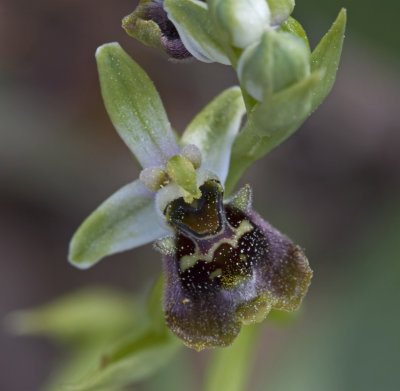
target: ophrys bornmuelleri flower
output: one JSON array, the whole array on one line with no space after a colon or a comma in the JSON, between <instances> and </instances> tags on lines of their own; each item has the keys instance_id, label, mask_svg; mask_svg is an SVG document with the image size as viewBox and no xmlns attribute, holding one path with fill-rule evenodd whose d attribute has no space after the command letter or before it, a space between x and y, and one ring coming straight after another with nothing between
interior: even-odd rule
<instances>
[{"instance_id":1,"label":"ophrys bornmuelleri flower","mask_svg":"<svg viewBox=\"0 0 400 391\"><path fill-rule=\"evenodd\" d=\"M251 207L251 188L246 186L230 199L224 201L224 183L227 177L232 145L239 131L242 117L245 111L240 89L236 87L224 91L203 109L188 126L179 142L174 135L159 97L147 74L115 43L102 45L96 53L103 97L110 117L116 129L143 168L139 178L116 192L85 220L71 241L69 259L76 267L87 268L105 256L152 242L162 254L165 276L164 309L167 323L173 332L189 346L199 350L207 347L226 346L232 343L242 325L262 321L272 308L291 311L297 308L307 290L312 274L302 250L260 217Z\"/></svg>"}]
</instances>

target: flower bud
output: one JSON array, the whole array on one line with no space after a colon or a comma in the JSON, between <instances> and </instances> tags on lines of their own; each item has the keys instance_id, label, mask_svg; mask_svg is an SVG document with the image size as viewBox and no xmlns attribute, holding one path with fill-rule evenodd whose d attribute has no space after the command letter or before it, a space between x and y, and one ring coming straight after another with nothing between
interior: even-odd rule
<instances>
[{"instance_id":1,"label":"flower bud","mask_svg":"<svg viewBox=\"0 0 400 391\"><path fill-rule=\"evenodd\" d=\"M163 7L164 0L141 0L139 4L133 13L123 18L122 25L127 34L140 41L146 45L161 50L169 56L176 59L184 59L192 56L185 47L174 25L169 19L166 12Z\"/></svg>"},{"instance_id":2,"label":"flower bud","mask_svg":"<svg viewBox=\"0 0 400 391\"><path fill-rule=\"evenodd\" d=\"M303 40L291 34L284 32L277 32L273 30L268 30L263 35L260 41L250 46L244 51L239 59L237 69L239 79L244 87L250 95L258 101L262 101L266 96L283 89L293 84L306 77L310 74L310 62L309 51Z\"/></svg>"},{"instance_id":3,"label":"flower bud","mask_svg":"<svg viewBox=\"0 0 400 391\"><path fill-rule=\"evenodd\" d=\"M295 0L268 0L268 4L270 9L270 22L272 26L278 26L289 17L293 10L295 5Z\"/></svg>"},{"instance_id":4,"label":"flower bud","mask_svg":"<svg viewBox=\"0 0 400 391\"><path fill-rule=\"evenodd\" d=\"M244 48L256 41L258 41L266 29L270 28L270 10L266 0L211 0L208 3L214 19L217 24L225 34L227 41L233 46L240 48Z\"/></svg>"}]
</instances>

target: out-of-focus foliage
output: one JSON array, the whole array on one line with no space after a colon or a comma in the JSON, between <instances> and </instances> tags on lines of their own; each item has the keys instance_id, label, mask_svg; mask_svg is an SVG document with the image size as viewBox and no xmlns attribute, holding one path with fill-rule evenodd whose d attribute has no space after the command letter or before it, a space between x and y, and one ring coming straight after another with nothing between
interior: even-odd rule
<instances>
[{"instance_id":1,"label":"out-of-focus foliage","mask_svg":"<svg viewBox=\"0 0 400 391\"><path fill-rule=\"evenodd\" d=\"M371 1L355 0L346 0L348 1L335 0L326 1L313 0L297 2L294 12L294 16L300 20L306 21L306 27L312 24L323 29L324 24L339 7L346 7L351 18L351 26L348 28L352 39L362 39L372 47L379 51L386 51L388 58L393 57L400 58L400 52L398 49L398 34L395 33L395 27L398 23L398 16L400 12L400 2L393 0L385 0L379 3ZM314 33L313 36L318 36Z\"/></svg>"},{"instance_id":2,"label":"out-of-focus foliage","mask_svg":"<svg viewBox=\"0 0 400 391\"><path fill-rule=\"evenodd\" d=\"M43 335L66 344L70 354L69 359L53 375L44 389L50 391L61 390L77 391L104 390L115 390L148 377L169 361L182 344L170 333L165 324L161 306L162 278L154 287L145 306L139 303L127 295L103 288L89 289L62 297L41 308L15 312L8 317L8 327L15 332L27 335Z\"/></svg>"},{"instance_id":3,"label":"out-of-focus foliage","mask_svg":"<svg viewBox=\"0 0 400 391\"><path fill-rule=\"evenodd\" d=\"M393 391L398 389L398 372L400 344L399 332L400 328L400 312L398 308L400 297L400 266L398 250L398 236L400 232L400 209L397 201L384 207L381 217L371 216L370 223L358 238L353 250L344 255L346 265L352 265L351 269L344 268L345 273L329 284L329 288L323 297L318 300L322 308L307 320L305 328L301 334L296 336L296 341L289 347L278 365L279 370L274 373L267 371L267 375L261 378L257 390L262 391L269 389L280 391L334 391L338 390L349 391L359 390L370 391L378 390Z\"/></svg>"}]
</instances>

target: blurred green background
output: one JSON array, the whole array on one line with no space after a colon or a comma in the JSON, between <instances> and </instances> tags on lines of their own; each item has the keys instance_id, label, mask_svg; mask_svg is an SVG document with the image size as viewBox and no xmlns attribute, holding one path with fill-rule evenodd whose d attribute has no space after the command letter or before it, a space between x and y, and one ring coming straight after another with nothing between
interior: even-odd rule
<instances>
[{"instance_id":1,"label":"blurred green background","mask_svg":"<svg viewBox=\"0 0 400 391\"><path fill-rule=\"evenodd\" d=\"M248 390L266 391L397 390L400 346L400 262L399 247L400 225L400 54L397 19L400 12L400 2L386 0L378 3L355 0L332 0L328 2L299 0L294 14L304 26L313 45L326 32L342 5L348 9L348 26L342 60L335 87L325 102L296 135L251 168L243 180L254 187L254 206L263 216L305 248L315 273L312 285L296 322L284 326L268 322L263 327ZM94 54L96 47L105 42L118 41L149 74L158 88L174 127L180 132L197 111L224 88L236 83L234 73L226 66L196 62L174 63L127 37L120 27L120 19L136 6L137 1L1 0L0 8L0 318L12 310L40 305L60 295L90 284L113 286L128 292L142 292L161 270L160 257L150 246L111 257L88 271L77 271L66 262L68 243L75 228L106 197L139 174L129 152L112 127L101 100ZM0 331L0 391L38 390L63 357L63 351L45 340L15 337ZM134 386L134 390L200 390L208 354L186 350L150 381Z\"/></svg>"}]
</instances>

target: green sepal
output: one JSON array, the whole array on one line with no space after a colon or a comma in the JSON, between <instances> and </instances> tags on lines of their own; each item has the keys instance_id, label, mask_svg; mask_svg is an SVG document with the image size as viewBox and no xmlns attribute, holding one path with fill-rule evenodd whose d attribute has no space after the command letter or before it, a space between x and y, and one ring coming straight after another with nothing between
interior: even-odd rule
<instances>
[{"instance_id":1,"label":"green sepal","mask_svg":"<svg viewBox=\"0 0 400 391\"><path fill-rule=\"evenodd\" d=\"M331 90L335 81L338 67L342 50L343 43L346 25L347 14L344 8L339 13L337 18L326 35L321 40L312 53L311 58L311 72L321 71L320 70L324 72L324 76L318 84L313 88L312 101L312 106L311 111L314 111L322 102Z\"/></svg>"},{"instance_id":2,"label":"green sepal","mask_svg":"<svg viewBox=\"0 0 400 391\"><path fill-rule=\"evenodd\" d=\"M69 260L75 266L83 269L91 266L107 255L134 248L153 241L168 234L168 230L160 225L156 211L153 195L137 180L120 189L100 205L82 224L78 229L71 240L69 252Z\"/></svg>"},{"instance_id":3,"label":"green sepal","mask_svg":"<svg viewBox=\"0 0 400 391\"><path fill-rule=\"evenodd\" d=\"M187 127L183 134L181 141L183 145L194 144L201 150L203 163L201 167L213 171L223 183L227 177L232 145L236 136L239 131L242 118L245 113L245 108L241 92L239 87L233 87L224 91L203 108Z\"/></svg>"},{"instance_id":4,"label":"green sepal","mask_svg":"<svg viewBox=\"0 0 400 391\"><path fill-rule=\"evenodd\" d=\"M225 186L227 194L230 193L247 168L255 161L262 157L290 136L295 131L299 128L311 112L311 100L314 86L323 78L323 72L317 72L312 74L307 78L275 94L269 99L255 105L253 109L248 115L248 120L242 130L238 135L233 145L228 179Z\"/></svg>"},{"instance_id":5,"label":"green sepal","mask_svg":"<svg viewBox=\"0 0 400 391\"><path fill-rule=\"evenodd\" d=\"M216 37L218 36L212 23L209 16L207 3L195 0L165 0L164 7L168 14L169 19L173 22L186 49L195 57L199 60L205 62L211 62L215 61L226 65L230 64L223 48Z\"/></svg>"},{"instance_id":6,"label":"green sepal","mask_svg":"<svg viewBox=\"0 0 400 391\"><path fill-rule=\"evenodd\" d=\"M157 49L168 55L162 42L162 33L157 23L147 18L147 9L154 0L141 0L134 12L124 17L122 21L122 26L128 35L136 39L146 45Z\"/></svg>"},{"instance_id":7,"label":"green sepal","mask_svg":"<svg viewBox=\"0 0 400 391\"><path fill-rule=\"evenodd\" d=\"M96 54L102 94L107 111L113 124L121 137L143 167L160 166L166 162L169 158L179 152L178 146L160 98L151 80L142 68L122 49L118 43L111 43L100 46L97 50Z\"/></svg>"}]
</instances>

